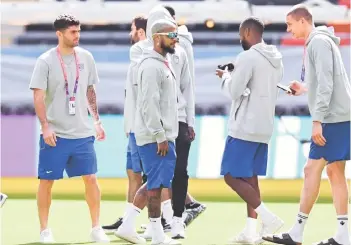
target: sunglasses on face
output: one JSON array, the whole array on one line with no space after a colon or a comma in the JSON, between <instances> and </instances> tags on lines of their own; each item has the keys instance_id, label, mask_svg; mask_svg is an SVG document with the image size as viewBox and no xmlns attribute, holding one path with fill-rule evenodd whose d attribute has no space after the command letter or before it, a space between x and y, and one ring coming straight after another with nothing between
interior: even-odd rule
<instances>
[{"instance_id":1,"label":"sunglasses on face","mask_svg":"<svg viewBox=\"0 0 351 245\"><path fill-rule=\"evenodd\" d=\"M162 35L166 36L171 39L177 39L178 35L178 33L176 32L170 32L166 33L157 33L153 35Z\"/></svg>"}]
</instances>

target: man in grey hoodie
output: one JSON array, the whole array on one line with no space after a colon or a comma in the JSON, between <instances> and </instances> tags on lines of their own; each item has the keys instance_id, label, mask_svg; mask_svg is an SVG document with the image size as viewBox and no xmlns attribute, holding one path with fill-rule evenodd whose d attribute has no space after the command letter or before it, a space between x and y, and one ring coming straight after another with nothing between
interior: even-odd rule
<instances>
[{"instance_id":1,"label":"man in grey hoodie","mask_svg":"<svg viewBox=\"0 0 351 245\"><path fill-rule=\"evenodd\" d=\"M323 26L315 28L312 15L308 9L302 5L296 5L286 16L287 31L292 33L295 38L305 39L305 48L301 78L301 82L293 81L290 87L296 91L295 96L308 92L308 105L313 122L312 129L312 141L308 160L304 170L304 186L301 193L300 208L295 224L289 232L264 238L265 240L281 244L301 244L303 240L303 231L309 215L318 196L322 172L327 164L327 173L331 186L334 203L337 215L337 231L334 237L318 243L318 245L350 245L348 226L348 189L345 174L345 162L350 159L350 113L351 91L350 83L343 63L339 48L340 39L334 35L333 30ZM302 82L306 81L306 87Z\"/></svg>"},{"instance_id":2,"label":"man in grey hoodie","mask_svg":"<svg viewBox=\"0 0 351 245\"><path fill-rule=\"evenodd\" d=\"M234 65L234 69L231 74L222 70L217 70L217 74L222 78L222 89L230 95L232 103L228 126L229 130L222 161L221 172L227 185L231 187L247 204L248 215L247 224L243 232L231 240L232 243L256 244L262 242L261 236L277 231L284 224L281 219L268 210L261 200L257 175L266 176L268 145L273 132L275 109L277 97L277 85L283 77L283 69L282 56L275 46L265 44L262 38L264 27L262 21L254 17L250 17L241 23L239 32L242 46L245 51L239 54ZM258 214L262 221L262 227L258 237L256 230Z\"/></svg>"},{"instance_id":3,"label":"man in grey hoodie","mask_svg":"<svg viewBox=\"0 0 351 245\"><path fill-rule=\"evenodd\" d=\"M163 228L161 222L161 192L163 188L170 188L172 182L176 161L175 143L178 133L178 115L176 78L167 58L167 53L174 53L177 40L177 27L172 21L166 20L161 20L155 22L151 29L154 45L153 49L148 49L144 51L143 56L139 64L137 79L138 88L135 121L135 135L144 171L148 177L147 184L148 210L152 231L152 244L181 244L171 239L164 234Z\"/></svg>"}]
</instances>

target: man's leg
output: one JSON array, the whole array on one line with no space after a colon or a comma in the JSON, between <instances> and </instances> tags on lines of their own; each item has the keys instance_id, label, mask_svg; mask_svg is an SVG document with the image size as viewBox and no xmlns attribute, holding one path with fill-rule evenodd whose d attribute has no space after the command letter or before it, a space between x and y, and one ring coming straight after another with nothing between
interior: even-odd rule
<instances>
[{"instance_id":1,"label":"man's leg","mask_svg":"<svg viewBox=\"0 0 351 245\"><path fill-rule=\"evenodd\" d=\"M94 146L94 137L89 137L85 138L77 139L73 140L69 140L69 143L71 151L71 155L68 163L66 167L66 172L69 177L76 177L81 176L84 182L85 186L85 191L86 201L88 205L92 224L91 239L96 242L109 242L109 239L104 232L100 224L100 208L101 194L96 175L97 171L97 161Z\"/></svg>"},{"instance_id":2,"label":"man's leg","mask_svg":"<svg viewBox=\"0 0 351 245\"><path fill-rule=\"evenodd\" d=\"M345 175L345 169L346 161L339 161L327 165L327 172L332 191L333 200L336 211L337 217L337 231L334 237L333 237L336 242L340 244L350 244L350 241L348 227L348 188L347 181Z\"/></svg>"},{"instance_id":3,"label":"man's leg","mask_svg":"<svg viewBox=\"0 0 351 245\"><path fill-rule=\"evenodd\" d=\"M172 185L172 201L174 214L172 226L172 238L181 239L185 238L184 224L182 216L185 208L185 201L187 193L188 187L188 180L189 178L187 170L188 163L188 159L191 143L188 133L188 125L184 123L180 122L179 125L179 132L178 136L176 140L176 152L177 156L176 163Z\"/></svg>"},{"instance_id":4,"label":"man's leg","mask_svg":"<svg viewBox=\"0 0 351 245\"><path fill-rule=\"evenodd\" d=\"M96 176L97 175L93 174L92 175L88 175L82 176L85 186L85 193L86 201L88 205L90 213L92 224L92 228L99 226L100 210L100 206L101 194L100 189L98 185Z\"/></svg>"},{"instance_id":5,"label":"man's leg","mask_svg":"<svg viewBox=\"0 0 351 245\"><path fill-rule=\"evenodd\" d=\"M300 204L299 213L297 214L296 221L293 227L289 231L288 233L283 233L276 236L270 237L265 237L264 240L281 244L288 244L292 241L298 244L302 244L304 228L310 213L314 204L317 199L319 192L321 177L322 172L327 162L323 159L316 160L314 159L309 159L304 169L304 183L300 198Z\"/></svg>"},{"instance_id":6,"label":"man's leg","mask_svg":"<svg viewBox=\"0 0 351 245\"><path fill-rule=\"evenodd\" d=\"M68 141L59 137L57 139L56 146L52 147L46 144L41 134L39 143L40 149L39 153L38 176L40 180L37 193L37 201L38 213L40 224L40 242L45 243L50 243L54 242L53 236L51 230L48 226L48 218L50 210L51 202L51 192L54 180L58 180L63 178L64 169L68 161L69 157L69 150L70 146Z\"/></svg>"},{"instance_id":7,"label":"man's leg","mask_svg":"<svg viewBox=\"0 0 351 245\"><path fill-rule=\"evenodd\" d=\"M48 220L52 197L51 199L51 192L54 181L55 180L40 180L37 195L37 202L38 210L40 225L40 233L48 228Z\"/></svg>"}]
</instances>

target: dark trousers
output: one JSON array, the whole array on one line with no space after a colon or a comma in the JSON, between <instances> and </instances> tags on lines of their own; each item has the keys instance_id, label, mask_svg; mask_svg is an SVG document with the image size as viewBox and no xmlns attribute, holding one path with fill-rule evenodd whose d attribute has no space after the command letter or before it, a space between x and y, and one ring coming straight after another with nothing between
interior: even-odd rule
<instances>
[{"instance_id":1,"label":"dark trousers","mask_svg":"<svg viewBox=\"0 0 351 245\"><path fill-rule=\"evenodd\" d=\"M175 170L173 179L172 184L172 202L173 206L174 216L178 217L182 217L182 213L184 212L185 204L186 197L188 189L188 178L189 178L187 170L188 163L188 159L190 148L191 142L189 137L188 128L188 124L181 122L179 122L179 132L178 136L176 140L176 151L177 157Z\"/></svg>"}]
</instances>

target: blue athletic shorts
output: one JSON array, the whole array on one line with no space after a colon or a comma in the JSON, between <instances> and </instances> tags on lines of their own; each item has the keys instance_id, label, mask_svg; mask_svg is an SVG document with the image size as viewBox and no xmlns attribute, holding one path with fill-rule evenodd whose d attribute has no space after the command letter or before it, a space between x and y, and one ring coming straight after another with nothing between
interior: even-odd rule
<instances>
[{"instance_id":1,"label":"blue athletic shorts","mask_svg":"<svg viewBox=\"0 0 351 245\"><path fill-rule=\"evenodd\" d=\"M309 158L317 160L323 158L330 163L337 161L345 161L350 160L350 121L346 122L334 123L323 123L322 126L323 129L322 132L323 135L326 140L325 146L319 146L312 141L310 147Z\"/></svg>"},{"instance_id":2,"label":"blue athletic shorts","mask_svg":"<svg viewBox=\"0 0 351 245\"><path fill-rule=\"evenodd\" d=\"M234 178L247 178L255 176L265 176L266 174L267 167L268 149L268 145L263 143L252 142L234 138L227 136L225 148L222 159L221 170L221 175L227 175L228 173Z\"/></svg>"},{"instance_id":3,"label":"blue athletic shorts","mask_svg":"<svg viewBox=\"0 0 351 245\"><path fill-rule=\"evenodd\" d=\"M56 147L52 147L45 143L42 135L41 134L39 143L40 147L39 157L38 174L38 178L46 180L55 180L62 179L64 170L67 172L68 177L72 177L95 174L97 171L97 161L94 146L95 137L91 136L91 137L76 139L68 139L57 137Z\"/></svg>"},{"instance_id":4,"label":"blue athletic shorts","mask_svg":"<svg viewBox=\"0 0 351 245\"><path fill-rule=\"evenodd\" d=\"M127 170L133 170L134 173L141 173L142 171L141 160L139 155L138 148L136 144L135 134L134 133L130 133L129 135L129 139L127 149L127 167L126 165Z\"/></svg>"},{"instance_id":5,"label":"blue athletic shorts","mask_svg":"<svg viewBox=\"0 0 351 245\"><path fill-rule=\"evenodd\" d=\"M152 143L141 146L138 146L144 172L147 177L147 190L157 189L162 187L163 188L171 188L172 180L173 179L176 162L176 155L174 143L168 141L168 145L169 149L166 156L161 156L156 153L158 148L157 143Z\"/></svg>"}]
</instances>

